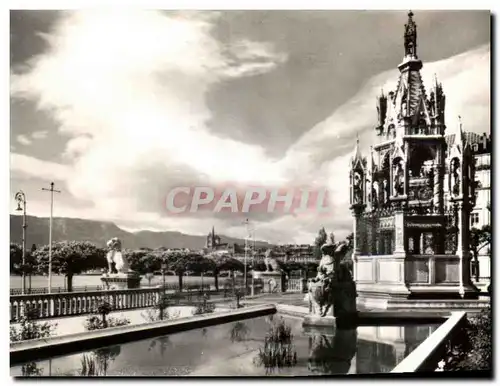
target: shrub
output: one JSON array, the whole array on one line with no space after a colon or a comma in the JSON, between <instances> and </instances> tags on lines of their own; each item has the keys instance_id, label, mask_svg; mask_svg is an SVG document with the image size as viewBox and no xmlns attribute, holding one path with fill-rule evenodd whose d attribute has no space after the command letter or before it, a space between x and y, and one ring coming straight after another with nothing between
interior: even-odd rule
<instances>
[{"instance_id":1,"label":"shrub","mask_svg":"<svg viewBox=\"0 0 500 386\"><path fill-rule=\"evenodd\" d=\"M126 318L107 317L112 310L112 308L109 302L104 300L99 304L98 304L93 314L88 316L84 322L84 326L87 331L90 331L104 329L110 327L114 327L126 325L130 324L130 320Z\"/></svg>"},{"instance_id":2,"label":"shrub","mask_svg":"<svg viewBox=\"0 0 500 386\"><path fill-rule=\"evenodd\" d=\"M19 326L10 326L10 341L15 342L34 339L40 339L52 336L57 324L45 322L44 323L37 321L37 310L32 307L27 307L25 311L24 316L19 319Z\"/></svg>"},{"instance_id":3,"label":"shrub","mask_svg":"<svg viewBox=\"0 0 500 386\"><path fill-rule=\"evenodd\" d=\"M85 321L85 329L88 331L98 330L113 327L128 325L131 323L130 320L124 317L122 318L108 317L105 321L97 315L90 315Z\"/></svg>"},{"instance_id":4,"label":"shrub","mask_svg":"<svg viewBox=\"0 0 500 386\"><path fill-rule=\"evenodd\" d=\"M181 312L170 313L169 309L173 302L167 295L162 295L155 306L151 308L146 310L145 313L141 313L141 316L148 322L155 322L161 320L169 320L177 318Z\"/></svg>"},{"instance_id":5,"label":"shrub","mask_svg":"<svg viewBox=\"0 0 500 386\"><path fill-rule=\"evenodd\" d=\"M460 343L451 349L448 353L445 363L444 370L451 371L488 371L492 369L492 323L491 308L487 308L476 315L469 317L466 324L461 332Z\"/></svg>"},{"instance_id":6,"label":"shrub","mask_svg":"<svg viewBox=\"0 0 500 386\"><path fill-rule=\"evenodd\" d=\"M193 315L199 315L209 313L213 313L215 310L215 304L213 303L209 303L205 298L204 300L196 305L194 310L192 312Z\"/></svg>"}]
</instances>

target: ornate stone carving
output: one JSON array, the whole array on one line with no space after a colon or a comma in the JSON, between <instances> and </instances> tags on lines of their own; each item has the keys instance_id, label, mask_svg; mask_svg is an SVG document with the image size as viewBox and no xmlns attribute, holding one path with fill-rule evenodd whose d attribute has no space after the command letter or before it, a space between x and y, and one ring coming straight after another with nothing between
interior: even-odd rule
<instances>
[{"instance_id":1,"label":"ornate stone carving","mask_svg":"<svg viewBox=\"0 0 500 386\"><path fill-rule=\"evenodd\" d=\"M357 171L356 170L353 174L353 204L362 204L363 201L362 196L362 175Z\"/></svg>"},{"instance_id":2,"label":"ornate stone carving","mask_svg":"<svg viewBox=\"0 0 500 386\"><path fill-rule=\"evenodd\" d=\"M460 195L460 184L461 180L460 173L460 162L458 159L454 158L451 162L450 169L450 190L453 197L456 197Z\"/></svg>"},{"instance_id":3,"label":"ornate stone carving","mask_svg":"<svg viewBox=\"0 0 500 386\"><path fill-rule=\"evenodd\" d=\"M404 172L404 164L402 160L399 160L394 166L393 176L394 180L393 187L393 196L397 197L404 194L404 183L405 179Z\"/></svg>"},{"instance_id":4,"label":"ornate stone carving","mask_svg":"<svg viewBox=\"0 0 500 386\"><path fill-rule=\"evenodd\" d=\"M350 312L355 312L355 285L350 272L348 268L345 264L341 264L341 260L346 254L349 248L347 244L343 241L335 244L329 242L323 245L321 249L323 255L318 268L318 272L317 276L309 281L308 286L308 296L310 309L310 313L315 316L321 317L325 317L333 305L335 315Z\"/></svg>"}]
</instances>

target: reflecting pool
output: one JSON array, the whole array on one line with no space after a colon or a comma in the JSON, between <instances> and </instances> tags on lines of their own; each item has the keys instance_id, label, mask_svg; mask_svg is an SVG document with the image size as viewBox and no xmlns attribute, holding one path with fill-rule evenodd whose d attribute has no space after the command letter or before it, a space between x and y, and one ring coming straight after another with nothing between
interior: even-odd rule
<instances>
[{"instance_id":1,"label":"reflecting pool","mask_svg":"<svg viewBox=\"0 0 500 386\"><path fill-rule=\"evenodd\" d=\"M302 327L302 318L275 315L250 319L148 339L50 359L11 367L11 376L33 375L52 376L106 375L111 376L259 376L266 375L289 376L301 376L389 372L435 330L439 325L371 326L361 326L351 329L315 329Z\"/></svg>"}]
</instances>

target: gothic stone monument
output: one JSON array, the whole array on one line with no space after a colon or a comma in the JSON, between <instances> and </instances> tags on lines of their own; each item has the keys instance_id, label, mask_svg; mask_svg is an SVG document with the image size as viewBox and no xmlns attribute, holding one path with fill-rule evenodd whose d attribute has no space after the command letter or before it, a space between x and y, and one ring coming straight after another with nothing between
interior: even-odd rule
<instances>
[{"instance_id":1,"label":"gothic stone monument","mask_svg":"<svg viewBox=\"0 0 500 386\"><path fill-rule=\"evenodd\" d=\"M349 270L346 265L341 263L342 258L346 255L348 248L346 242L341 242L334 244L329 241L321 247L322 257L319 264L317 276L309 281L307 298L309 302L309 314L304 319L303 326L336 326L343 320L351 320L357 316L356 303L356 291L355 284Z\"/></svg>"},{"instance_id":2,"label":"gothic stone monument","mask_svg":"<svg viewBox=\"0 0 500 386\"><path fill-rule=\"evenodd\" d=\"M101 280L107 289L128 289L139 288L141 279L138 273L131 270L125 257L122 253L122 245L120 240L115 237L107 242L108 251L106 257L108 264L108 270L101 278Z\"/></svg>"},{"instance_id":3,"label":"gothic stone monument","mask_svg":"<svg viewBox=\"0 0 500 386\"><path fill-rule=\"evenodd\" d=\"M354 222L354 272L359 303L372 307L388 308L411 304L415 307L428 307L433 303L411 299L433 299L476 298L478 290L472 285L470 277L469 220L475 197L474 166L470 145L465 137L460 120L449 142L445 139L445 97L442 86L436 78L428 95L424 87L420 72L423 63L418 59L416 25L410 11L404 34L405 57L399 67L400 74L395 91L379 95L377 104L378 118L375 130L379 142L372 146L368 158L361 156L358 139L350 165L350 199Z\"/></svg>"}]
</instances>

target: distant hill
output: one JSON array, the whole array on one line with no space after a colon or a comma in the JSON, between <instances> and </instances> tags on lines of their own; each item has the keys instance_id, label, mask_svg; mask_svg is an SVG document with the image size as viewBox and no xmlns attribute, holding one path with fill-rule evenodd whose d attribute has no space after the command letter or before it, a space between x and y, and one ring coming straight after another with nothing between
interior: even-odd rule
<instances>
[{"instance_id":1,"label":"distant hill","mask_svg":"<svg viewBox=\"0 0 500 386\"><path fill-rule=\"evenodd\" d=\"M111 222L88 220L84 219L53 217L53 242L68 240L81 241L89 241L100 246L105 246L106 241L113 237L121 238L124 248L130 249L166 247L169 248L187 248L197 250L205 247L206 236L198 236L169 231L160 232L148 231L129 232L120 228ZM27 231L26 242L29 249L32 244L43 245L48 244L49 228L49 219L31 216L27 216ZM21 243L22 239L22 216L16 215L10 215L10 242ZM223 243L236 244L243 244L245 240L219 235ZM265 248L273 245L262 241L255 241L255 246Z\"/></svg>"}]
</instances>

